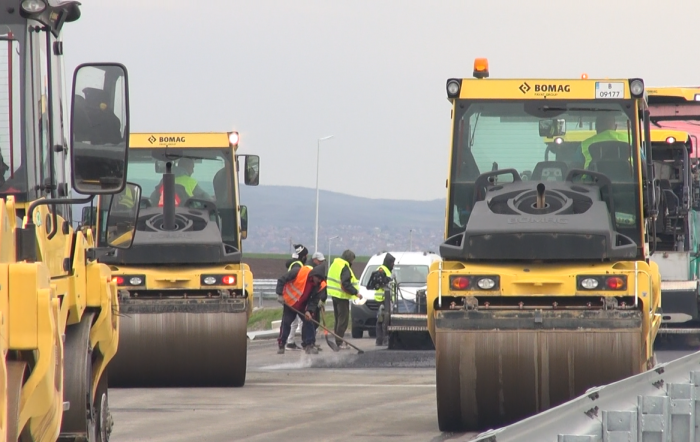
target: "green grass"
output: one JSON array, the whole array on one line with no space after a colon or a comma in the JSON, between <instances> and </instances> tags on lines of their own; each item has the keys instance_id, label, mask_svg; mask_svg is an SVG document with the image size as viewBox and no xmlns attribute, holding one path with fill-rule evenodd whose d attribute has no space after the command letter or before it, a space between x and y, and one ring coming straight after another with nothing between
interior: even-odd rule
<instances>
[{"instance_id":1,"label":"green grass","mask_svg":"<svg viewBox=\"0 0 700 442\"><path fill-rule=\"evenodd\" d=\"M272 321L281 320L282 314L282 308L263 308L253 312L250 317L247 326L248 330L253 331L270 329ZM327 329L334 330L335 320L332 311L326 311L324 316Z\"/></svg>"}]
</instances>

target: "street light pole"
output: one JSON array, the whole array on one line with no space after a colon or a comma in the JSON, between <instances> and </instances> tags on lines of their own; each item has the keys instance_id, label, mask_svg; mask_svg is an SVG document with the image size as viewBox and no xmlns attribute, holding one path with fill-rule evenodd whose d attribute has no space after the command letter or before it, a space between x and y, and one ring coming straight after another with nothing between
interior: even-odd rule
<instances>
[{"instance_id":1,"label":"street light pole","mask_svg":"<svg viewBox=\"0 0 700 442\"><path fill-rule=\"evenodd\" d=\"M315 241L314 252L318 251L318 229L319 207L319 170L320 148L320 142L329 139L335 135L331 135L317 139L317 160L316 183L316 203L315 226Z\"/></svg>"},{"instance_id":2,"label":"street light pole","mask_svg":"<svg viewBox=\"0 0 700 442\"><path fill-rule=\"evenodd\" d=\"M334 239L339 238L339 236L333 236L328 239L329 244L328 249L328 255L327 262L330 262L331 258L331 241ZM330 264L329 265L330 267Z\"/></svg>"},{"instance_id":3,"label":"street light pole","mask_svg":"<svg viewBox=\"0 0 700 442\"><path fill-rule=\"evenodd\" d=\"M414 230L412 229L410 229L409 232L409 251L413 251L412 242L412 234Z\"/></svg>"}]
</instances>

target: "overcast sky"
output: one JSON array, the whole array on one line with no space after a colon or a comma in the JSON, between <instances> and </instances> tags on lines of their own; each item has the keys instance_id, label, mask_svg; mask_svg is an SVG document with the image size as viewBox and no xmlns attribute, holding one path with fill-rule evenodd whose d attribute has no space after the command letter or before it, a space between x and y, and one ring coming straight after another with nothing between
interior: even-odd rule
<instances>
[{"instance_id":1,"label":"overcast sky","mask_svg":"<svg viewBox=\"0 0 700 442\"><path fill-rule=\"evenodd\" d=\"M446 78L471 76L474 57L488 57L492 78L579 78L584 71L591 77L643 77L647 85L700 85L700 0L462 0L380 0L117 0L82 0L82 19L64 27L66 67L71 71L77 64L90 61L120 61L129 68L132 131L240 131L242 152L261 155L261 184L315 187L317 138L334 134L334 138L321 143L320 189L373 198L420 199L445 198L451 112L445 93Z\"/></svg>"}]
</instances>

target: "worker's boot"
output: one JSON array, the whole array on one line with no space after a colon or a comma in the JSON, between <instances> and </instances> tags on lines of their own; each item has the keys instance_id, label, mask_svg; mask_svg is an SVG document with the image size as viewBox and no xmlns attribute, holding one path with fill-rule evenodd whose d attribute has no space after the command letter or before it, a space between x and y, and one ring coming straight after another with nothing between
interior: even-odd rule
<instances>
[{"instance_id":1,"label":"worker's boot","mask_svg":"<svg viewBox=\"0 0 700 442\"><path fill-rule=\"evenodd\" d=\"M279 345L278 348L277 354L283 354L285 353L285 349L284 345Z\"/></svg>"},{"instance_id":2,"label":"worker's boot","mask_svg":"<svg viewBox=\"0 0 700 442\"><path fill-rule=\"evenodd\" d=\"M318 350L314 345L310 345L305 347L305 353L308 354L318 354Z\"/></svg>"}]
</instances>

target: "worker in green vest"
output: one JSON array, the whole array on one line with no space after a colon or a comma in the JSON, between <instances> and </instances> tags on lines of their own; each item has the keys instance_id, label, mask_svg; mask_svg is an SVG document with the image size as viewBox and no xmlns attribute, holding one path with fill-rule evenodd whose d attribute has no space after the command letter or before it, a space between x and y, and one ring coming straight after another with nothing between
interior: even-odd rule
<instances>
[{"instance_id":1,"label":"worker in green vest","mask_svg":"<svg viewBox=\"0 0 700 442\"><path fill-rule=\"evenodd\" d=\"M371 275L366 288L375 290L374 297L375 301L380 304L377 315L376 332L376 346L388 345L388 341L387 326L389 325L391 308L392 273L395 261L395 257L387 252L382 263Z\"/></svg>"},{"instance_id":2,"label":"worker in green vest","mask_svg":"<svg viewBox=\"0 0 700 442\"><path fill-rule=\"evenodd\" d=\"M592 160L592 157L589 150L590 146L595 143L609 141L615 141L624 142L630 144L631 140L626 132L620 132L616 130L615 116L614 113L605 113L597 116L595 124L597 134L585 140L581 144L581 148L585 161L584 168L588 168L588 167Z\"/></svg>"},{"instance_id":3,"label":"worker in green vest","mask_svg":"<svg viewBox=\"0 0 700 442\"><path fill-rule=\"evenodd\" d=\"M327 280L327 294L331 296L333 301L335 324L334 330L335 334L342 338L344 335L349 323L349 303L351 299L356 297L362 299L358 289L359 287L358 281L351 268L352 264L355 259L355 254L350 250L345 250L342 254L340 258L335 258L333 262L329 268ZM340 349L349 349L348 345L340 339L336 338L336 343Z\"/></svg>"},{"instance_id":4,"label":"worker in green vest","mask_svg":"<svg viewBox=\"0 0 700 442\"><path fill-rule=\"evenodd\" d=\"M212 198L204 191L200 187L197 180L192 177L194 170L194 160L191 158L182 158L178 160L177 165L174 170L175 178L175 184L183 186L186 192L189 197L194 197L199 199L212 200Z\"/></svg>"}]
</instances>

